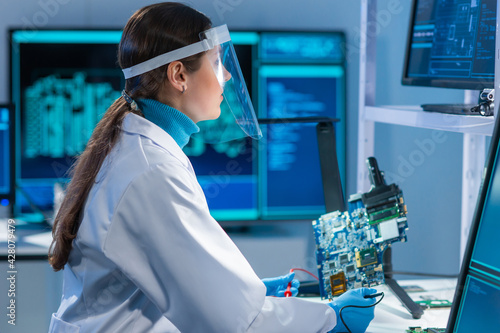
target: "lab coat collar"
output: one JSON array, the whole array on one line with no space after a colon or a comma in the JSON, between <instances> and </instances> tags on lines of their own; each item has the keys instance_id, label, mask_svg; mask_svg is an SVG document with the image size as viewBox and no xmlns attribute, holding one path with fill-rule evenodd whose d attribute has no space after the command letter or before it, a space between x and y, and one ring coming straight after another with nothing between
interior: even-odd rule
<instances>
[{"instance_id":1,"label":"lab coat collar","mask_svg":"<svg viewBox=\"0 0 500 333\"><path fill-rule=\"evenodd\" d=\"M122 127L122 130L128 133L137 134L147 138L154 142L161 147L165 148L168 151L182 163L182 164L188 168L192 168L188 158L172 137L166 132L158 126L146 119L133 113L130 113L125 116Z\"/></svg>"}]
</instances>

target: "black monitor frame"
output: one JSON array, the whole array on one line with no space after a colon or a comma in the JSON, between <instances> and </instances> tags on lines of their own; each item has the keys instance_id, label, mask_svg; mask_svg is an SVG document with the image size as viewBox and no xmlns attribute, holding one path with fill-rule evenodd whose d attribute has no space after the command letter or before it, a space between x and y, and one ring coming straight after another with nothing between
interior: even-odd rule
<instances>
[{"instance_id":1,"label":"black monitor frame","mask_svg":"<svg viewBox=\"0 0 500 333\"><path fill-rule=\"evenodd\" d=\"M495 171L495 165L497 161L500 162L500 151L498 153L500 141L500 119L497 117L494 128L487 158L485 165L484 175L474 213L468 239L456 288L453 301L446 332L449 333L453 332L456 324L462 299L464 295L466 280L469 272L469 268L483 212L484 205L486 200L489 188L491 184L492 176Z\"/></svg>"},{"instance_id":2,"label":"black monitor frame","mask_svg":"<svg viewBox=\"0 0 500 333\"><path fill-rule=\"evenodd\" d=\"M410 59L414 23L416 15L416 11L419 0L413 0L410 14L408 31L407 36L404 63L402 74L402 85L419 86L432 87L451 88L460 89L477 90L490 89L494 87L494 76L490 79L477 79L469 78L465 79L457 78L451 78L441 79L425 77L408 77L408 71Z\"/></svg>"},{"instance_id":3,"label":"black monitor frame","mask_svg":"<svg viewBox=\"0 0 500 333\"><path fill-rule=\"evenodd\" d=\"M16 188L15 177L15 137L16 129L15 108L13 104L0 104L0 109L7 109L9 113L9 156L8 160L9 166L9 175L10 189L9 193L0 193L0 200L5 199L9 200L9 205L13 206L15 199L15 192Z\"/></svg>"}]
</instances>

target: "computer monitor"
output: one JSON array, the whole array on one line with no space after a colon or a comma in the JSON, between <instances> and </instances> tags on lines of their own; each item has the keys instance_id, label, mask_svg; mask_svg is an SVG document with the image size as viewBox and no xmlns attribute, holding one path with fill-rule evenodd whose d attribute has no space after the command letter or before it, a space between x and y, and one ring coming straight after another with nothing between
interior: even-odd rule
<instances>
[{"instance_id":1,"label":"computer monitor","mask_svg":"<svg viewBox=\"0 0 500 333\"><path fill-rule=\"evenodd\" d=\"M95 125L107 108L119 96L124 83L123 76L116 63L116 53L121 34L120 30L39 30L35 32L12 29L10 33L11 45L11 95L17 106L19 137L17 151L18 185L16 209L19 214L31 211L29 200L43 211L51 211L54 197L54 184L68 182L68 170L84 147ZM279 125L263 126L266 136L261 142L245 139L211 146L192 139L184 150L191 160L213 216L219 221L315 218L325 212L318 151L314 125L289 125L279 140L268 136ZM231 36L242 70L259 117L271 117L317 115L339 118L341 122L335 125L337 130L337 152L343 180L345 180L345 95L344 34L340 32L288 32L232 31ZM272 151L273 161L266 157L264 151ZM295 147L286 153L282 147ZM278 85L287 92L280 91ZM279 164L281 169L274 168Z\"/></svg>"},{"instance_id":2,"label":"computer monitor","mask_svg":"<svg viewBox=\"0 0 500 333\"><path fill-rule=\"evenodd\" d=\"M484 178L479 195L460 274L447 329L447 333L490 332L497 332L500 326L500 257L498 253L498 237L500 233L500 122L496 118L496 123L490 146L484 174Z\"/></svg>"},{"instance_id":3,"label":"computer monitor","mask_svg":"<svg viewBox=\"0 0 500 333\"><path fill-rule=\"evenodd\" d=\"M330 117L341 119L340 123L335 124L337 151L342 184L345 184L345 93L345 77L344 54L339 46L344 42L342 34L297 32L289 33L266 32L261 34L260 65L258 70L259 106L259 115L264 118ZM260 166L259 174L261 178L259 197L262 215L269 219L280 218L284 215L291 215L300 218L308 218L325 213L324 193L319 189L323 189L315 123L285 123L263 126L264 138L259 150Z\"/></svg>"},{"instance_id":4,"label":"computer monitor","mask_svg":"<svg viewBox=\"0 0 500 333\"><path fill-rule=\"evenodd\" d=\"M408 34L402 83L406 85L426 86L478 90L493 88L494 82L495 48L496 14L496 0L455 1L451 0L413 0L409 29Z\"/></svg>"},{"instance_id":5,"label":"computer monitor","mask_svg":"<svg viewBox=\"0 0 500 333\"><path fill-rule=\"evenodd\" d=\"M106 110L120 94L124 80L117 65L116 47L121 35L121 31L51 30L28 31L22 30L10 30L11 96L16 106L17 128L16 153L17 183L15 215L23 215L24 220L40 220L53 209L55 183L68 183L68 170L74 162L76 156L82 152L95 126Z\"/></svg>"},{"instance_id":6,"label":"computer monitor","mask_svg":"<svg viewBox=\"0 0 500 333\"><path fill-rule=\"evenodd\" d=\"M12 105L0 105L0 160L2 161L0 164L0 206L8 206L14 204L15 180L14 174L15 170L15 160L14 156L15 148L15 140L14 136L15 130L15 122L14 109Z\"/></svg>"}]
</instances>

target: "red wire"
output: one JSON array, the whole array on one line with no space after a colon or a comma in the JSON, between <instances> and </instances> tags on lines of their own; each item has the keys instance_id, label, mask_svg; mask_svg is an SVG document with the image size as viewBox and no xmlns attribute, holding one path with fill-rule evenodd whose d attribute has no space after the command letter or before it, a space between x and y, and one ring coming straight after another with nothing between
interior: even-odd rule
<instances>
[{"instance_id":1,"label":"red wire","mask_svg":"<svg viewBox=\"0 0 500 333\"><path fill-rule=\"evenodd\" d=\"M315 278L315 279L319 281L319 278L317 276L310 272L304 269L298 268L293 268L294 271L296 271L296 270L304 272L310 275Z\"/></svg>"},{"instance_id":2,"label":"red wire","mask_svg":"<svg viewBox=\"0 0 500 333\"><path fill-rule=\"evenodd\" d=\"M291 297L292 295L291 289L292 283L292 281L290 281L287 286L285 293L284 291L284 296L287 297ZM293 269L291 269L290 272L291 273L295 270Z\"/></svg>"}]
</instances>

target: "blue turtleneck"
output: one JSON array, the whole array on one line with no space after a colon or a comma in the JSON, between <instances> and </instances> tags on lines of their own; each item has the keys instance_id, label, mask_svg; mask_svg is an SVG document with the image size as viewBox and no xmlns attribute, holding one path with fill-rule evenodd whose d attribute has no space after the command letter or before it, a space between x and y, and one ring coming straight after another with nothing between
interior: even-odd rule
<instances>
[{"instance_id":1,"label":"blue turtleneck","mask_svg":"<svg viewBox=\"0 0 500 333\"><path fill-rule=\"evenodd\" d=\"M152 99L141 99L136 102L146 119L152 122L161 128L171 136L182 149L188 142L191 135L199 131L199 127L187 116L178 110L167 105Z\"/></svg>"}]
</instances>

